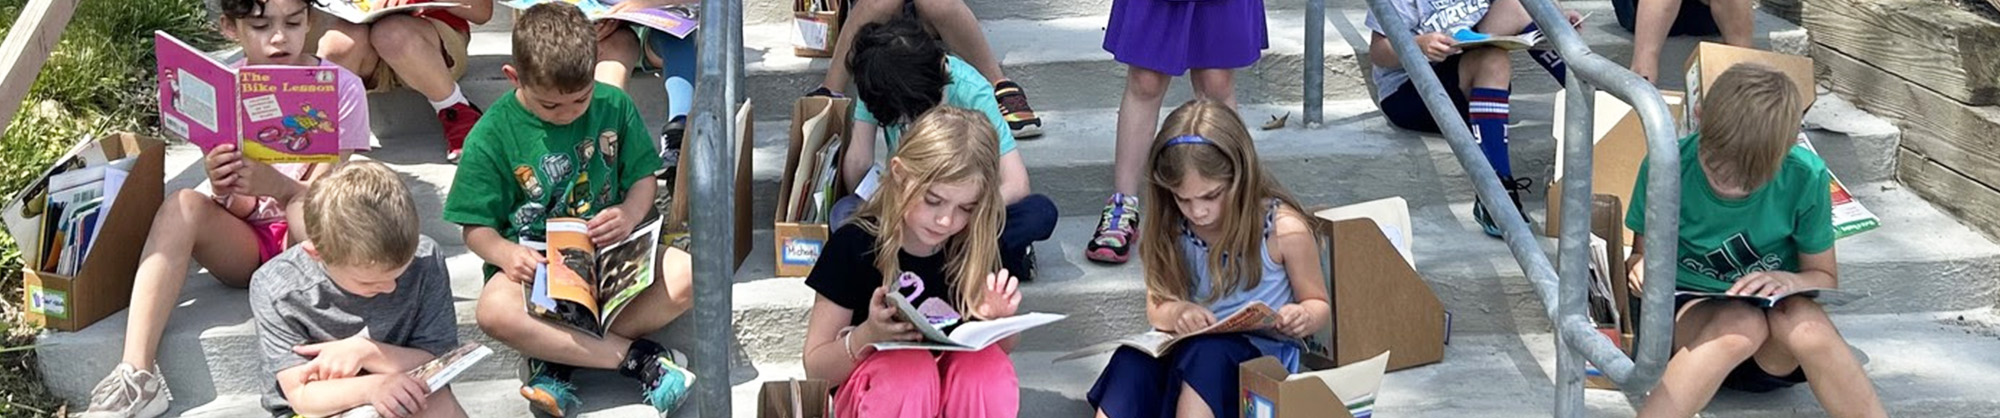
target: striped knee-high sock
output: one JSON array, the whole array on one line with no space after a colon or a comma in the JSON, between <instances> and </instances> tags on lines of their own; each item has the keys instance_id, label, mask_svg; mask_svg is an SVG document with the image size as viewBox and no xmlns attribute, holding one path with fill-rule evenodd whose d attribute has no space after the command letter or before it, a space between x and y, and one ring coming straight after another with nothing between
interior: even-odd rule
<instances>
[{"instance_id":1,"label":"striped knee-high sock","mask_svg":"<svg viewBox=\"0 0 2000 418\"><path fill-rule=\"evenodd\" d=\"M1503 180L1511 177L1506 125L1509 119L1509 91L1504 89L1473 88L1469 100L1469 120L1481 149L1498 174Z\"/></svg>"}]
</instances>

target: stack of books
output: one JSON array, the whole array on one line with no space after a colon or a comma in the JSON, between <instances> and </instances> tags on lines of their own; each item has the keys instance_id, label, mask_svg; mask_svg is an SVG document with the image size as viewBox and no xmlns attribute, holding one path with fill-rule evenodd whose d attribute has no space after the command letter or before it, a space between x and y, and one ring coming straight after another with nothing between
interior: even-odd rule
<instances>
[{"instance_id":1,"label":"stack of books","mask_svg":"<svg viewBox=\"0 0 2000 418\"><path fill-rule=\"evenodd\" d=\"M67 169L55 173L48 177L41 222L41 240L35 267L41 271L70 276L77 273L101 231L98 227L114 203L120 189L137 161L137 156L94 164L80 157L66 164Z\"/></svg>"}]
</instances>

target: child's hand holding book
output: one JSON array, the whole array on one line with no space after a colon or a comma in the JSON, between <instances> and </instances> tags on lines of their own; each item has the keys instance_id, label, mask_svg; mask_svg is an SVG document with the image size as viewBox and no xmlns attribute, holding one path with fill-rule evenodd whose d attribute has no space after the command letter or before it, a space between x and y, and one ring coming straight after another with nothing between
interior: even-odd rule
<instances>
[{"instance_id":1,"label":"child's hand holding book","mask_svg":"<svg viewBox=\"0 0 2000 418\"><path fill-rule=\"evenodd\" d=\"M1174 305L1176 322L1176 328L1172 331L1176 334L1183 334L1201 330L1214 324L1216 320L1214 313L1207 308L1198 304L1184 301L1169 302Z\"/></svg>"},{"instance_id":2,"label":"child's hand holding book","mask_svg":"<svg viewBox=\"0 0 2000 418\"><path fill-rule=\"evenodd\" d=\"M509 278L521 284L530 285L534 283L536 272L541 266L547 263L545 256L542 252L517 243L510 243L511 247L496 266Z\"/></svg>"},{"instance_id":3,"label":"child's hand holding book","mask_svg":"<svg viewBox=\"0 0 2000 418\"><path fill-rule=\"evenodd\" d=\"M857 359L862 351L877 343L884 342L908 342L921 341L923 338L914 325L900 320L899 311L895 304L886 298L896 294L887 286L876 289L869 304L867 318L849 334L847 344L849 354Z\"/></svg>"},{"instance_id":4,"label":"child's hand holding book","mask_svg":"<svg viewBox=\"0 0 2000 418\"><path fill-rule=\"evenodd\" d=\"M593 244L600 248L607 247L625 240L629 237L639 219L633 216L629 216L621 206L613 206L600 211L587 221L588 232Z\"/></svg>"},{"instance_id":5,"label":"child's hand holding book","mask_svg":"<svg viewBox=\"0 0 2000 418\"><path fill-rule=\"evenodd\" d=\"M1734 284L1727 292L1731 294L1764 297L1771 297L1787 293L1792 291L1812 287L1803 284L1800 276L1796 273L1781 271L1760 271L1746 274Z\"/></svg>"},{"instance_id":6,"label":"child's hand holding book","mask_svg":"<svg viewBox=\"0 0 2000 418\"><path fill-rule=\"evenodd\" d=\"M306 364L305 382L343 379L361 375L363 371L375 374L397 373L387 362L385 357L377 347L377 343L361 335L323 343L296 346L292 349L296 354L313 359Z\"/></svg>"},{"instance_id":7,"label":"child's hand holding book","mask_svg":"<svg viewBox=\"0 0 2000 418\"><path fill-rule=\"evenodd\" d=\"M373 406L377 414L389 418L399 418L413 416L426 408L430 391L426 384L404 373L389 373L368 376L368 378L379 380L367 396L369 405Z\"/></svg>"}]
</instances>

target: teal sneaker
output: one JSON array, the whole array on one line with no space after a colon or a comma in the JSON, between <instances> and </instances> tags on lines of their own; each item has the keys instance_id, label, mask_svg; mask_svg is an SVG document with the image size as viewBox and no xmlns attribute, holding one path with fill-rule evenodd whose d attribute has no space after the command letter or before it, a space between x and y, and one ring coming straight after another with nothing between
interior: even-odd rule
<instances>
[{"instance_id":1,"label":"teal sneaker","mask_svg":"<svg viewBox=\"0 0 2000 418\"><path fill-rule=\"evenodd\" d=\"M565 417L567 412L576 411L583 402L576 396L574 386L564 378L559 377L551 373L547 364L538 360L528 360L529 378L528 383L520 388L520 393L537 412L555 417Z\"/></svg>"},{"instance_id":2,"label":"teal sneaker","mask_svg":"<svg viewBox=\"0 0 2000 418\"><path fill-rule=\"evenodd\" d=\"M654 407L661 417L666 417L684 402L695 380L696 376L681 365L688 363L687 355L677 350L670 349L656 358L653 369L645 372L653 377L641 385L645 402Z\"/></svg>"}]
</instances>

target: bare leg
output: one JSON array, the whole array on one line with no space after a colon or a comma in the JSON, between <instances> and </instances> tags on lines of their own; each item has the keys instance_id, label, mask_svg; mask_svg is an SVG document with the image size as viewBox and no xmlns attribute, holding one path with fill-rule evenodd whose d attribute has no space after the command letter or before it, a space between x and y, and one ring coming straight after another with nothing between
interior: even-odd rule
<instances>
[{"instance_id":1,"label":"bare leg","mask_svg":"<svg viewBox=\"0 0 2000 418\"><path fill-rule=\"evenodd\" d=\"M635 298L610 329L610 333L633 339L644 338L648 335L663 328L691 308L693 300L691 259L689 254L677 248L667 247L660 253L655 271L660 282L648 288Z\"/></svg>"},{"instance_id":2,"label":"bare leg","mask_svg":"<svg viewBox=\"0 0 2000 418\"><path fill-rule=\"evenodd\" d=\"M1475 27L1478 32L1496 35L1516 35L1528 24L1533 20L1519 0L1493 0L1488 12Z\"/></svg>"},{"instance_id":3,"label":"bare leg","mask_svg":"<svg viewBox=\"0 0 2000 418\"><path fill-rule=\"evenodd\" d=\"M380 58L370 41L370 25L355 24L334 18L335 22L331 27L319 40L319 56L353 72L361 79L366 80L372 77L380 62Z\"/></svg>"},{"instance_id":4,"label":"bare leg","mask_svg":"<svg viewBox=\"0 0 2000 418\"><path fill-rule=\"evenodd\" d=\"M1638 415L1642 417L1691 417L1707 405L1729 372L1754 354L1765 342L1769 334L1763 312L1746 304L1714 300L1698 302L1684 310L1675 324L1675 342L1677 354L1669 363L1659 383L1646 399Z\"/></svg>"},{"instance_id":5,"label":"bare leg","mask_svg":"<svg viewBox=\"0 0 2000 418\"><path fill-rule=\"evenodd\" d=\"M900 12L901 4L899 0L856 0L843 23L836 42L827 73L821 85L836 92L844 91L852 79L845 66L855 37L861 27L868 23L885 22Z\"/></svg>"},{"instance_id":6,"label":"bare leg","mask_svg":"<svg viewBox=\"0 0 2000 418\"><path fill-rule=\"evenodd\" d=\"M1657 82L1658 78L1659 54L1670 29L1678 18L1678 12L1683 0L1635 0L1634 47L1633 56L1630 66L1633 71L1647 80Z\"/></svg>"},{"instance_id":7,"label":"bare leg","mask_svg":"<svg viewBox=\"0 0 2000 418\"><path fill-rule=\"evenodd\" d=\"M256 239L250 226L230 214L206 195L190 190L182 190L172 194L161 207L149 232L134 282L122 361L142 370L153 368L160 339L187 275L190 258L207 268L210 274L225 284L237 287L246 287L252 272L258 267Z\"/></svg>"},{"instance_id":8,"label":"bare leg","mask_svg":"<svg viewBox=\"0 0 2000 418\"><path fill-rule=\"evenodd\" d=\"M623 89L634 67L638 62L641 52L636 34L629 27L619 24L618 28L597 42L597 53L598 61L595 67L595 80Z\"/></svg>"},{"instance_id":9,"label":"bare leg","mask_svg":"<svg viewBox=\"0 0 2000 418\"><path fill-rule=\"evenodd\" d=\"M1716 24L1727 44L1742 47L1752 47L1752 38L1754 30L1754 14L1751 0L1706 0Z\"/></svg>"},{"instance_id":10,"label":"bare leg","mask_svg":"<svg viewBox=\"0 0 2000 418\"><path fill-rule=\"evenodd\" d=\"M450 387L429 394L424 410L419 412L417 418L465 418L467 414L457 400Z\"/></svg>"},{"instance_id":11,"label":"bare leg","mask_svg":"<svg viewBox=\"0 0 2000 418\"><path fill-rule=\"evenodd\" d=\"M1007 79L1000 65L998 57L993 53L977 19L963 0L916 0L916 6L922 18L934 32L939 34L951 51L976 68L988 80L989 84L996 84Z\"/></svg>"},{"instance_id":12,"label":"bare leg","mask_svg":"<svg viewBox=\"0 0 2000 418\"><path fill-rule=\"evenodd\" d=\"M1883 417L1887 415L1868 377L1821 306L1808 298L1789 298L1768 313L1771 340L1777 344L1767 344L1754 356L1767 373L1783 375L1803 366L1813 393L1828 414L1838 417Z\"/></svg>"},{"instance_id":13,"label":"bare leg","mask_svg":"<svg viewBox=\"0 0 2000 418\"><path fill-rule=\"evenodd\" d=\"M386 61L405 85L434 102L448 99L458 84L446 64L437 29L430 21L409 15L391 15L375 22L369 32L371 43L382 61Z\"/></svg>"},{"instance_id":14,"label":"bare leg","mask_svg":"<svg viewBox=\"0 0 2000 418\"><path fill-rule=\"evenodd\" d=\"M1178 418L1212 418L1216 416L1209 408L1200 395L1190 386L1184 383L1181 386L1181 393L1177 401L1177 411L1175 415Z\"/></svg>"},{"instance_id":15,"label":"bare leg","mask_svg":"<svg viewBox=\"0 0 2000 418\"><path fill-rule=\"evenodd\" d=\"M1114 162L1114 192L1135 196L1139 194L1144 175L1148 148L1156 131L1163 97L1172 76L1135 66L1128 66L1127 86L1119 109Z\"/></svg>"},{"instance_id":16,"label":"bare leg","mask_svg":"<svg viewBox=\"0 0 2000 418\"><path fill-rule=\"evenodd\" d=\"M1233 81L1233 70L1227 69L1194 69L1190 71L1189 80L1198 96L1209 100L1218 101L1233 109L1238 106Z\"/></svg>"},{"instance_id":17,"label":"bare leg","mask_svg":"<svg viewBox=\"0 0 2000 418\"><path fill-rule=\"evenodd\" d=\"M601 339L530 316L524 308L526 302L523 286L502 274L495 274L486 283L476 307L476 320L484 333L529 357L564 364L597 369L615 370L625 357L632 340L614 333L607 334Z\"/></svg>"}]
</instances>

